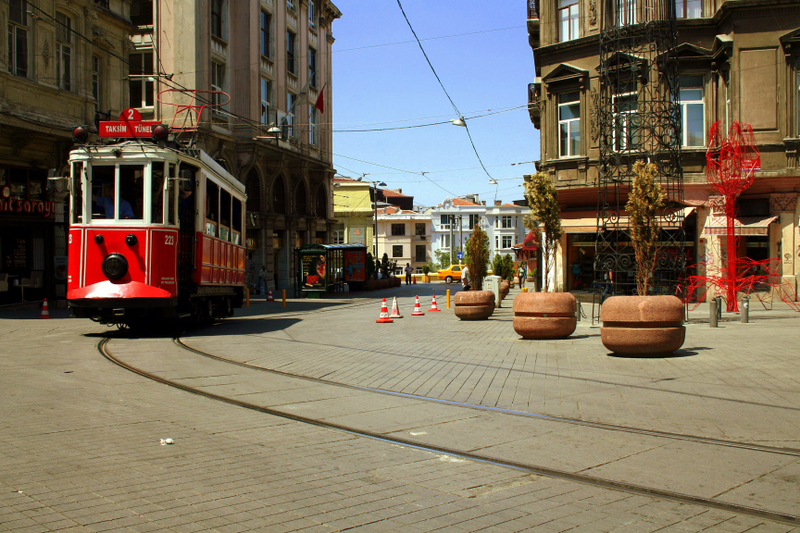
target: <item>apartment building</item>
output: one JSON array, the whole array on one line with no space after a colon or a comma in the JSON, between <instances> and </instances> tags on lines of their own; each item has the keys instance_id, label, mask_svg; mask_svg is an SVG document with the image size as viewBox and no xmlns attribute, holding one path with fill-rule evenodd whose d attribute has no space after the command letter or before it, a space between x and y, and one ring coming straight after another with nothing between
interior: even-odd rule
<instances>
[{"instance_id":1,"label":"apartment building","mask_svg":"<svg viewBox=\"0 0 800 533\"><path fill-rule=\"evenodd\" d=\"M342 14L329 0L219 0L176 2L165 0L132 0L131 20L135 25L128 51L130 66L126 107L138 109L144 119L156 119L179 128L190 126L178 138L207 152L220 164L240 179L247 187L248 254L254 267L267 266L270 289L293 287L295 270L293 249L306 244L330 242L333 228L332 103L332 22ZM206 105L199 117L194 109L184 107L192 103Z\"/></svg>"},{"instance_id":2,"label":"apartment building","mask_svg":"<svg viewBox=\"0 0 800 533\"><path fill-rule=\"evenodd\" d=\"M66 180L50 179L68 175L67 158L72 145L71 131L78 125L95 125L97 120L118 116L123 108L124 78L128 71L128 42L133 27L129 17L129 2L118 0L39 0L35 1L7 0L0 3L0 21L8 38L0 40L0 304L21 301L23 293L27 300L49 297L51 304L58 298L62 302L66 295L67 231L65 212L67 197Z\"/></svg>"},{"instance_id":3,"label":"apartment building","mask_svg":"<svg viewBox=\"0 0 800 533\"><path fill-rule=\"evenodd\" d=\"M377 257L382 259L383 253L387 254L388 258L397 262L395 275L399 276L404 275L404 269L407 263L411 265L416 273L422 273L422 266L431 260L431 248L430 215L392 205L381 207L377 210Z\"/></svg>"},{"instance_id":4,"label":"apartment building","mask_svg":"<svg viewBox=\"0 0 800 533\"><path fill-rule=\"evenodd\" d=\"M752 125L761 156L753 185L740 196L737 234L742 235L739 254L755 259L779 258L780 274L795 288L800 265L797 198L800 188L800 2L794 0L775 1L747 0L675 0L671 3L637 0L531 0L528 4L528 34L535 61L534 81L529 84L529 108L532 124L541 131L541 153L536 169L549 175L558 188L565 234L561 242L561 263L555 280L560 288L589 288L597 268L593 266L598 224L598 197L604 182L600 163L602 146L611 147L623 162L634 158L642 115L647 112L642 97L669 57L676 67L674 86L669 88L680 121L679 158L683 189L670 196L683 227L687 263L719 267L726 250L723 201L705 181L705 155L711 125L720 120L724 133L735 120ZM604 107L603 67L601 35L604 29L632 35L652 21L652 11L674 6L673 24L678 38L669 50L648 56L622 51L609 54L620 74L623 70L636 74L626 78L629 89L606 96L611 105Z\"/></svg>"}]
</instances>

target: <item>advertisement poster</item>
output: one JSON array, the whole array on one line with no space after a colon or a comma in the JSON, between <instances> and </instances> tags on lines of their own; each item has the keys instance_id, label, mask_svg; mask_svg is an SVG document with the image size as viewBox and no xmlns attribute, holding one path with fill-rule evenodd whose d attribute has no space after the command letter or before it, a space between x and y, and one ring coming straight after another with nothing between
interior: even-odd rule
<instances>
[{"instance_id":1,"label":"advertisement poster","mask_svg":"<svg viewBox=\"0 0 800 533\"><path fill-rule=\"evenodd\" d=\"M363 228L350 228L348 233L350 233L348 242L351 244L359 244L364 245L366 242L366 237L365 232Z\"/></svg>"},{"instance_id":2,"label":"advertisement poster","mask_svg":"<svg viewBox=\"0 0 800 533\"><path fill-rule=\"evenodd\" d=\"M349 250L344 252L344 262L345 266L344 273L344 282L364 282L366 279L365 266L366 252L363 250Z\"/></svg>"},{"instance_id":3,"label":"advertisement poster","mask_svg":"<svg viewBox=\"0 0 800 533\"><path fill-rule=\"evenodd\" d=\"M301 256L302 266L302 273L303 289L326 289L326 259L324 254L314 253L312 254L305 254Z\"/></svg>"},{"instance_id":4,"label":"advertisement poster","mask_svg":"<svg viewBox=\"0 0 800 533\"><path fill-rule=\"evenodd\" d=\"M54 256L55 272L55 279L60 280L67 280L68 256Z\"/></svg>"}]
</instances>

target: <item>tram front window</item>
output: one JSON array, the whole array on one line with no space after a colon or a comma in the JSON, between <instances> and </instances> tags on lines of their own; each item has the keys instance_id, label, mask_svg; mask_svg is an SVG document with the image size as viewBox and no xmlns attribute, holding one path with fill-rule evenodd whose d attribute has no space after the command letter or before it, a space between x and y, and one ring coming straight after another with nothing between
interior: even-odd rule
<instances>
[{"instance_id":1,"label":"tram front window","mask_svg":"<svg viewBox=\"0 0 800 533\"><path fill-rule=\"evenodd\" d=\"M94 165L92 171L92 219L143 219L144 190L143 165L108 166ZM119 191L117 191L116 171L119 167Z\"/></svg>"}]
</instances>

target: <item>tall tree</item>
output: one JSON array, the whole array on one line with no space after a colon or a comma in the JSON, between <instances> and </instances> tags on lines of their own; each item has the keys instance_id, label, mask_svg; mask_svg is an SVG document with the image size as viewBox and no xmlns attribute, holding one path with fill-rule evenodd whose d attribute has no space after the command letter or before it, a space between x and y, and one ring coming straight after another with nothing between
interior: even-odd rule
<instances>
[{"instance_id":1,"label":"tall tree","mask_svg":"<svg viewBox=\"0 0 800 533\"><path fill-rule=\"evenodd\" d=\"M563 233L561 225L560 211L557 199L557 191L553 183L546 174L540 172L534 175L524 175L525 197L531 210L530 217L538 223L544 237L541 241L544 246L542 257L543 265L542 271L544 276L544 291L548 293L550 275L555 264L555 260L558 249L558 244Z\"/></svg>"},{"instance_id":2,"label":"tall tree","mask_svg":"<svg viewBox=\"0 0 800 533\"><path fill-rule=\"evenodd\" d=\"M665 205L665 195L655 177L658 168L654 163L646 164L642 161L637 161L634 165L634 175L626 206L629 218L631 239L635 254L636 262L636 271L637 291L640 296L647 296L648 286L653 275L656 259L656 244L660 231L660 227L656 218L657 211Z\"/></svg>"},{"instance_id":3,"label":"tall tree","mask_svg":"<svg viewBox=\"0 0 800 533\"><path fill-rule=\"evenodd\" d=\"M467 241L465 246L466 250L466 262L471 288L474 290L482 290L482 284L484 279L487 274L489 259L489 240L487 235L482 229L479 222L476 222L472 235Z\"/></svg>"}]
</instances>

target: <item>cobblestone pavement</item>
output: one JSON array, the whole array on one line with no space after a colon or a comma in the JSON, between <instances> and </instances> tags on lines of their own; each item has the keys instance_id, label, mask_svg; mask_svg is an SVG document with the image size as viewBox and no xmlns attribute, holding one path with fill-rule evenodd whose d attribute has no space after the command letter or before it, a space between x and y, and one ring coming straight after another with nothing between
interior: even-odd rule
<instances>
[{"instance_id":1,"label":"cobblestone pavement","mask_svg":"<svg viewBox=\"0 0 800 533\"><path fill-rule=\"evenodd\" d=\"M743 503L757 493L767 508L797 514L800 507L800 467L797 456L780 457L724 448L711 453L679 440L628 454L645 436L600 435L596 428L556 429L507 410L797 449L800 435L800 350L795 339L800 316L782 306L768 312L753 305L750 325L726 316L718 328L707 327L705 306L691 312L685 347L672 358L632 359L609 356L599 341L599 327L584 319L571 339L559 341L522 341L511 329L510 299L486 322L459 322L447 308L441 284L394 288L404 317L391 324L376 324L382 292L335 300L274 302L257 300L236 319L184 335L185 342L197 348L288 373L497 409L465 415L461 405L434 403L414 397L364 395L342 387L291 384L272 375L245 382L240 372L178 350L158 338L139 338L112 345L125 358L169 376L242 398L277 403L287 412L323 414L328 420L419 438L422 444L450 445L580 469L590 464L594 473ZM110 364L96 350L107 328L51 310L54 320L38 320L36 309L0 313L0 531L554 531L797 531L792 526L758 517L599 487L317 427L216 402L153 382ZM418 291L425 311L435 290L441 312L412 318L413 297ZM617 452L607 465L598 464L609 450ZM718 474L704 476L705 466Z\"/></svg>"}]
</instances>

